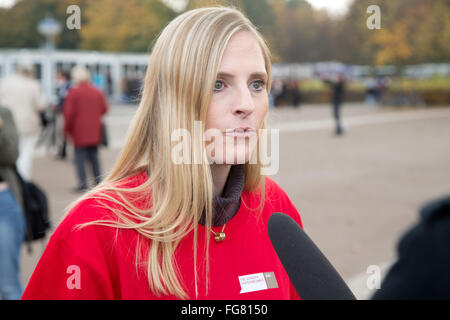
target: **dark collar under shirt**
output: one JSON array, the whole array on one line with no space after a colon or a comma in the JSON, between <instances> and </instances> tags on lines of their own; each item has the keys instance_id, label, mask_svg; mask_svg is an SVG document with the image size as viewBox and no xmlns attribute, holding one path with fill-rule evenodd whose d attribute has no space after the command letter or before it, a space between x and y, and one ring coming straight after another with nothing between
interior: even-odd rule
<instances>
[{"instance_id":1,"label":"dark collar under shirt","mask_svg":"<svg viewBox=\"0 0 450 320\"><path fill-rule=\"evenodd\" d=\"M213 201L213 215L212 226L219 226L223 225L233 218L239 209L241 202L241 196L244 186L245 179L243 165L232 165L221 196L214 196ZM205 225L206 221L206 216L204 211L199 222L200 224Z\"/></svg>"}]
</instances>

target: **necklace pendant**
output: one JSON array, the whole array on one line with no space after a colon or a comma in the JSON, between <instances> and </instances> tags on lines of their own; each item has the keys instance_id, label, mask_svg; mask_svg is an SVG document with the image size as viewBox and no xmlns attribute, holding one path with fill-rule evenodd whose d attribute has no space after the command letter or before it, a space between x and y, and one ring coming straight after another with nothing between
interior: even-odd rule
<instances>
[{"instance_id":1,"label":"necklace pendant","mask_svg":"<svg viewBox=\"0 0 450 320\"><path fill-rule=\"evenodd\" d=\"M225 240L225 233L223 232L220 232L216 233L214 237L216 242L219 243Z\"/></svg>"}]
</instances>

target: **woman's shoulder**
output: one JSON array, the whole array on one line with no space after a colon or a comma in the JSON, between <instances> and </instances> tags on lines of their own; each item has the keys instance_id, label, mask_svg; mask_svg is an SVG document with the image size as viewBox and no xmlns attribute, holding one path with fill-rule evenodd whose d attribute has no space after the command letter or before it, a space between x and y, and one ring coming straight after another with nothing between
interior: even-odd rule
<instances>
[{"instance_id":1,"label":"woman's shoulder","mask_svg":"<svg viewBox=\"0 0 450 320\"><path fill-rule=\"evenodd\" d=\"M85 236L100 235L114 231L111 226L119 222L119 217L115 212L126 212L127 210L123 204L123 199L114 191L104 190L106 191L98 191L90 192L74 204L71 207L61 221L54 233L55 237L66 239L72 238L75 232L79 232ZM147 177L144 173L140 172L135 174L120 181L118 183L122 189L130 189L138 186L144 182ZM139 207L139 201L135 200L133 204Z\"/></svg>"},{"instance_id":2,"label":"woman's shoulder","mask_svg":"<svg viewBox=\"0 0 450 320\"><path fill-rule=\"evenodd\" d=\"M277 192L284 192L284 191L279 185L279 184L272 179L267 176L263 177L265 178L266 192L268 191Z\"/></svg>"},{"instance_id":3,"label":"woman's shoulder","mask_svg":"<svg viewBox=\"0 0 450 320\"><path fill-rule=\"evenodd\" d=\"M285 190L282 189L279 184L270 178L266 176L265 179L265 205L270 213L279 212L286 214L290 216L302 227L301 217L297 209L289 197Z\"/></svg>"},{"instance_id":4,"label":"woman's shoulder","mask_svg":"<svg viewBox=\"0 0 450 320\"><path fill-rule=\"evenodd\" d=\"M57 239L68 243L74 241L75 238L84 238L86 241L89 237L90 241L97 237L101 233L107 232L107 229L98 224L98 221L108 221L112 222L116 220L112 210L104 206L110 204L92 197L88 197L78 201L77 203L73 205L63 217L52 235L53 240Z\"/></svg>"},{"instance_id":5,"label":"woman's shoulder","mask_svg":"<svg viewBox=\"0 0 450 320\"><path fill-rule=\"evenodd\" d=\"M117 228L100 224L84 225L97 221L111 221L115 219L111 211L104 207L99 199L91 198L84 198L76 203L68 212L51 236L24 293L24 299L111 299L114 295L111 286L118 269L118 257L131 245L131 241L124 241L130 238L123 239L123 233L119 233ZM73 290L74 282L79 284L78 290Z\"/></svg>"},{"instance_id":6,"label":"woman's shoulder","mask_svg":"<svg viewBox=\"0 0 450 320\"><path fill-rule=\"evenodd\" d=\"M280 185L272 179L266 176L265 179L265 189L266 197L270 197L272 201L283 201L289 198L286 192L282 189Z\"/></svg>"}]
</instances>

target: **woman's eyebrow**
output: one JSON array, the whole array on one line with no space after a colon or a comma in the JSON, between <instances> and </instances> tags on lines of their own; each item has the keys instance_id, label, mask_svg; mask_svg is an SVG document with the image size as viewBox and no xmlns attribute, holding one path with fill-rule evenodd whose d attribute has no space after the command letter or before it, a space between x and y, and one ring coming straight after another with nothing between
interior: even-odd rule
<instances>
[{"instance_id":1,"label":"woman's eyebrow","mask_svg":"<svg viewBox=\"0 0 450 320\"><path fill-rule=\"evenodd\" d=\"M251 74L249 78L262 78L266 79L267 77L267 73L265 72L255 72ZM235 78L235 75L225 72L218 72L217 77L225 78L229 78L231 79Z\"/></svg>"}]
</instances>

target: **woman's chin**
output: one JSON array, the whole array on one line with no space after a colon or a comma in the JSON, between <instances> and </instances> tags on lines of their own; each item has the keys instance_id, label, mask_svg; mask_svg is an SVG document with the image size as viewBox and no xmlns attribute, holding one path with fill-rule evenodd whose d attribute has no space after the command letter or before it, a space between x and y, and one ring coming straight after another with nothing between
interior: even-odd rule
<instances>
[{"instance_id":1,"label":"woman's chin","mask_svg":"<svg viewBox=\"0 0 450 320\"><path fill-rule=\"evenodd\" d=\"M243 152L245 153L228 154L225 156L218 156L214 157L209 161L215 164L232 165L236 165L245 164L249 162L250 158L247 152Z\"/></svg>"}]
</instances>

